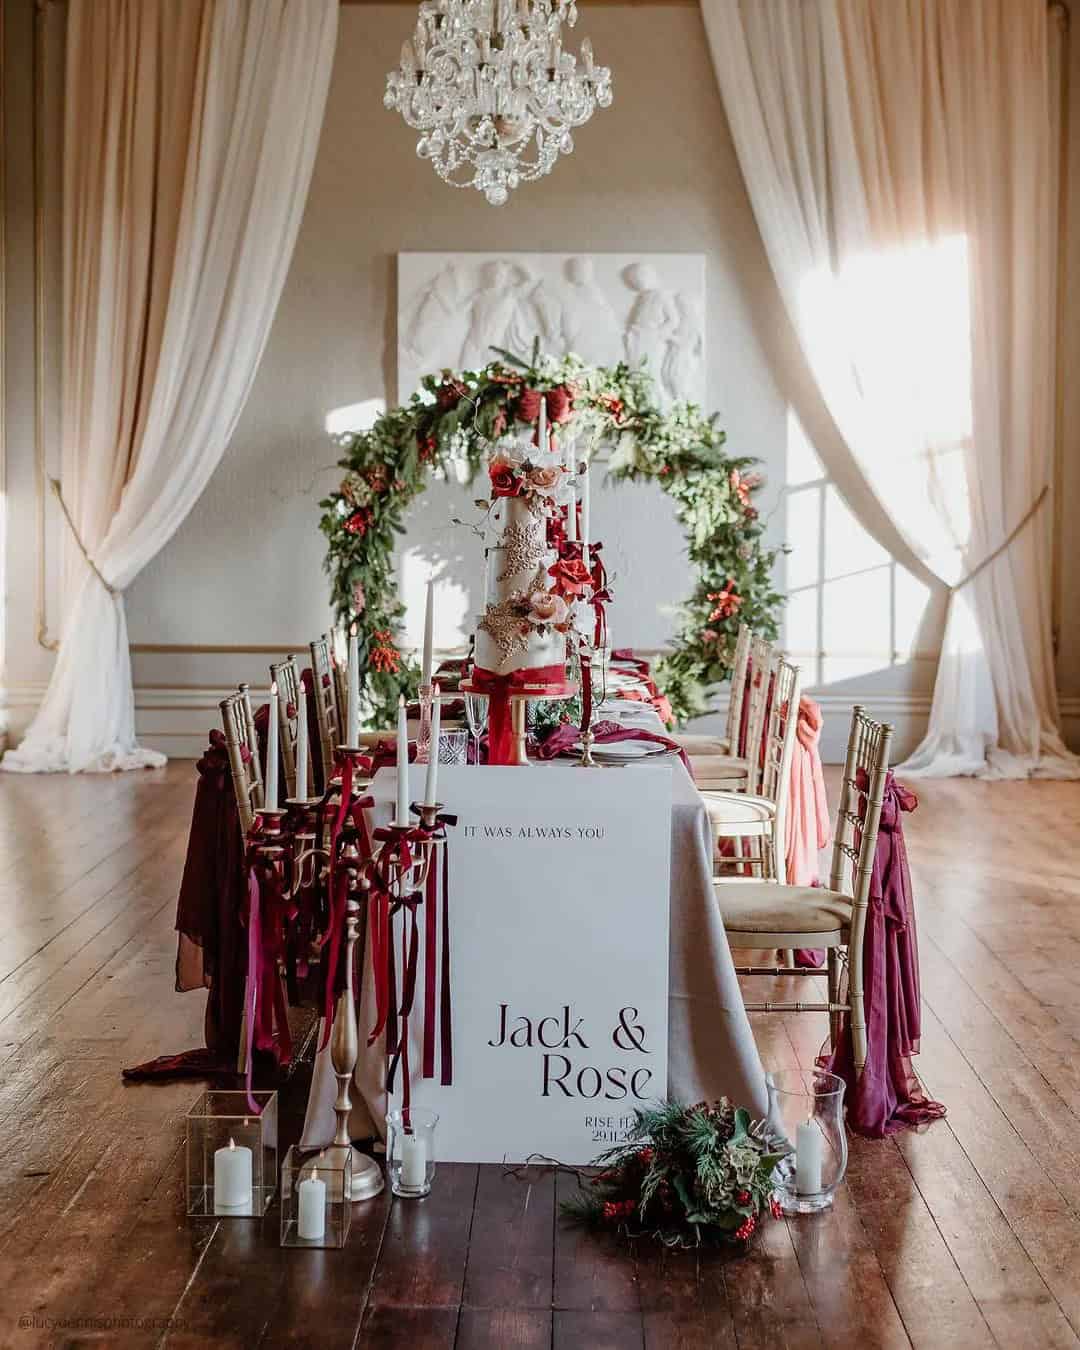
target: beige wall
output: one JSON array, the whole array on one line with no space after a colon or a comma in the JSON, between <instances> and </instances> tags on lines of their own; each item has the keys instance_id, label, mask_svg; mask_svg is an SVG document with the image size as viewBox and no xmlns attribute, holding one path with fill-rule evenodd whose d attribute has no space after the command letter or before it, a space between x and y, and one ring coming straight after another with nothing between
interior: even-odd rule
<instances>
[{"instance_id":1,"label":"beige wall","mask_svg":"<svg viewBox=\"0 0 1080 1350\"><path fill-rule=\"evenodd\" d=\"M788 461L789 339L731 147L696 7L584 7L579 27L615 74L615 104L578 133L576 151L542 184L522 189L504 209L489 208L478 194L446 188L413 153L414 137L381 103L383 83L410 23L408 6L344 6L334 76L311 193L288 283L251 399L221 466L188 521L134 584L127 600L142 734L172 753L191 753L213 716L218 690L243 677L258 683L269 657L257 648L290 647L325 626L326 592L316 501L337 478L322 427L327 410L394 391L394 255L400 250L687 251L707 257L709 390L735 451L759 456L769 480L764 504L777 543L787 528L781 497ZM53 659L36 638L37 511L34 466L30 35L32 0L6 0L7 222L7 650L3 682L13 731L26 723ZM655 648L671 632L671 608L691 581L670 510L657 490L625 487L598 495L597 527L616 563L618 640ZM914 737L927 710L939 613L934 613L920 636L916 657L838 683L826 691L835 724L858 692ZM477 570L470 539L445 524L463 495L436 485L415 512L407 544L465 590L475 590ZM49 21L48 156L54 159L61 12ZM1069 625L1062 651L1063 691L1080 697L1080 623ZM1069 405L1068 488L1076 501L1075 456L1080 410ZM59 551L59 522L49 517L45 534L50 569ZM56 201L46 199L47 235L55 240ZM57 598L49 585L47 627L56 631ZM46 293L55 311L57 278L46 268ZM1072 547L1069 572L1080 566L1080 546ZM808 422L819 431L811 396Z\"/></svg>"}]
</instances>

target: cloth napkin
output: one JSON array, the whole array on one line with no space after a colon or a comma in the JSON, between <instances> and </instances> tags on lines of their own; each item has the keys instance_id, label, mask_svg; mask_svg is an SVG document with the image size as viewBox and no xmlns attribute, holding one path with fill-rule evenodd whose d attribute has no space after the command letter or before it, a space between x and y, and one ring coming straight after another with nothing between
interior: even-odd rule
<instances>
[{"instance_id":1,"label":"cloth napkin","mask_svg":"<svg viewBox=\"0 0 1080 1350\"><path fill-rule=\"evenodd\" d=\"M610 743L627 740L643 740L659 744L678 753L692 779L693 774L689 759L681 746L671 738L642 728L624 726L611 721L602 721L593 725L592 729L595 742ZM576 746L580 739L580 729L574 724L566 724L555 729L540 745L537 752L540 758L550 759Z\"/></svg>"}]
</instances>

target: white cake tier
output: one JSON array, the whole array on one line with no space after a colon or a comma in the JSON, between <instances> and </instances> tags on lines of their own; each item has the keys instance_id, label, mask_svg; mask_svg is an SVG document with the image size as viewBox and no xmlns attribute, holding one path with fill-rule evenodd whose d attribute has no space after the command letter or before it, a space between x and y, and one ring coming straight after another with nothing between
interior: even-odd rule
<instances>
[{"instance_id":1,"label":"white cake tier","mask_svg":"<svg viewBox=\"0 0 1080 1350\"><path fill-rule=\"evenodd\" d=\"M518 671L558 666L561 680L564 676L567 651L565 634L549 630L543 635L536 632L529 633L525 650L514 650L505 656L501 645L485 630L477 627L474 658L478 667L503 675Z\"/></svg>"}]
</instances>

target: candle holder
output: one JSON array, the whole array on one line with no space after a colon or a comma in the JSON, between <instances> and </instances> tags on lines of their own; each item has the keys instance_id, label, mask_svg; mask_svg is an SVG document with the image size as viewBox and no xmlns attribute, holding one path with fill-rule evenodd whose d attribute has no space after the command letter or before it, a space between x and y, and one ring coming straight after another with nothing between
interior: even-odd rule
<instances>
[{"instance_id":1,"label":"candle holder","mask_svg":"<svg viewBox=\"0 0 1080 1350\"><path fill-rule=\"evenodd\" d=\"M351 831L343 833L338 862L346 871L348 879L345 912L346 938L344 958L345 964L345 985L337 996L330 1041L330 1059L338 1083L334 1109L337 1122L332 1146L325 1151L336 1167L349 1170L348 1196L351 1201L370 1199L384 1189L382 1170L376 1162L352 1146L349 1128L351 1105L350 1089L359 1055L359 1033L354 995L354 955L357 942L364 948L361 926L366 929L370 885L365 864Z\"/></svg>"},{"instance_id":2,"label":"candle holder","mask_svg":"<svg viewBox=\"0 0 1080 1350\"><path fill-rule=\"evenodd\" d=\"M287 814L286 827L290 840L287 896L292 899L301 891L315 886L325 874L329 861L328 850L320 844L322 798L286 799Z\"/></svg>"},{"instance_id":3,"label":"candle holder","mask_svg":"<svg viewBox=\"0 0 1080 1350\"><path fill-rule=\"evenodd\" d=\"M595 739L590 726L581 735L582 752L581 757L574 767L603 767L593 758L592 749Z\"/></svg>"},{"instance_id":4,"label":"candle holder","mask_svg":"<svg viewBox=\"0 0 1080 1350\"><path fill-rule=\"evenodd\" d=\"M328 1150L306 1151L293 1146L287 1152L281 1171L280 1246L288 1248L341 1248L346 1245L351 1221L351 1151L337 1156Z\"/></svg>"},{"instance_id":5,"label":"candle holder","mask_svg":"<svg viewBox=\"0 0 1080 1350\"><path fill-rule=\"evenodd\" d=\"M846 1171L848 1152L843 1110L845 1083L841 1078L824 1070L781 1070L772 1075L770 1119L790 1150L778 1164L773 1175L777 1196L786 1214L816 1213L829 1207Z\"/></svg>"},{"instance_id":6,"label":"candle holder","mask_svg":"<svg viewBox=\"0 0 1080 1350\"><path fill-rule=\"evenodd\" d=\"M259 1218L267 1211L277 1188L278 1107L276 1091L251 1093L259 1113L253 1113L246 1091L210 1091L204 1092L186 1116L186 1177L187 1211L188 1216L226 1218Z\"/></svg>"},{"instance_id":7,"label":"candle holder","mask_svg":"<svg viewBox=\"0 0 1080 1350\"><path fill-rule=\"evenodd\" d=\"M395 1109L387 1114L387 1159L393 1195L405 1198L421 1198L430 1192L435 1169L435 1130L439 1117L437 1113L420 1107L410 1107L406 1109Z\"/></svg>"},{"instance_id":8,"label":"candle holder","mask_svg":"<svg viewBox=\"0 0 1080 1350\"><path fill-rule=\"evenodd\" d=\"M431 747L431 738L433 695L434 684L424 684L419 687L420 720L416 743L415 763L426 764L429 758Z\"/></svg>"}]
</instances>

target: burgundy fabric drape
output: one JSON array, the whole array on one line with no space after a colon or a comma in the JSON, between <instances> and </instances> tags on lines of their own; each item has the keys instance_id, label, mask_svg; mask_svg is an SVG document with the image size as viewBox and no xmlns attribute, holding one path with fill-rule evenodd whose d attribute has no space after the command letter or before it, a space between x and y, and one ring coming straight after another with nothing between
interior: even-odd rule
<instances>
[{"instance_id":1,"label":"burgundy fabric drape","mask_svg":"<svg viewBox=\"0 0 1080 1350\"><path fill-rule=\"evenodd\" d=\"M864 1071L856 1081L847 1017L835 1054L822 1058L822 1066L844 1078L847 1084L847 1122L856 1133L879 1139L906 1127L924 1124L945 1116L946 1106L927 1097L912 1066L911 1057L918 1053L921 1033L921 998L915 913L901 814L915 810L918 803L916 795L897 782L890 771L887 778L874 861L863 950L868 1049Z\"/></svg>"},{"instance_id":2,"label":"burgundy fabric drape","mask_svg":"<svg viewBox=\"0 0 1080 1350\"><path fill-rule=\"evenodd\" d=\"M198 777L188 847L177 906L176 991L208 988L205 1024L206 1047L166 1056L123 1070L124 1077L131 1080L235 1072L240 1035L246 963L246 937L241 920L248 899L244 862L244 844L234 795L224 735L216 729L210 732L208 748L197 764Z\"/></svg>"}]
</instances>

